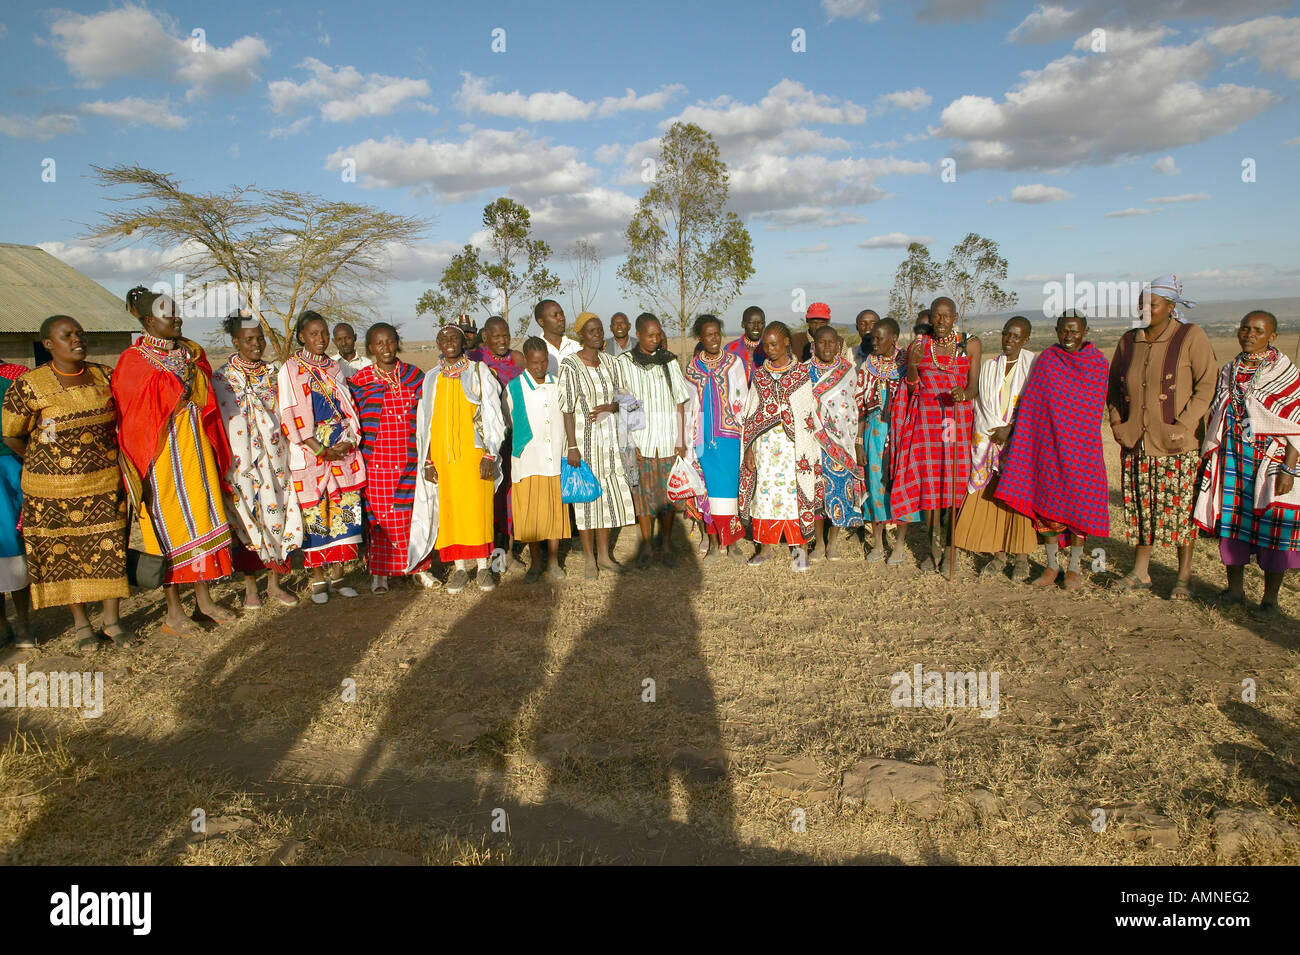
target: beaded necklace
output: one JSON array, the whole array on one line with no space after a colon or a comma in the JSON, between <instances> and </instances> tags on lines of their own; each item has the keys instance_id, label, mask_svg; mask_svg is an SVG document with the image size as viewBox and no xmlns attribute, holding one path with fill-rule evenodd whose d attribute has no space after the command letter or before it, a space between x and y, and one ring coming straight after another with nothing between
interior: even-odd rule
<instances>
[{"instance_id":1,"label":"beaded necklace","mask_svg":"<svg viewBox=\"0 0 1300 955\"><path fill-rule=\"evenodd\" d=\"M297 357L306 364L319 368L327 367L331 360L326 356L315 356L303 348L298 352Z\"/></svg>"},{"instance_id":2,"label":"beaded necklace","mask_svg":"<svg viewBox=\"0 0 1300 955\"><path fill-rule=\"evenodd\" d=\"M401 371L400 364L395 365L392 373L386 373L382 371L377 363L372 366L375 376L392 388L397 389L401 384Z\"/></svg>"},{"instance_id":3,"label":"beaded necklace","mask_svg":"<svg viewBox=\"0 0 1300 955\"><path fill-rule=\"evenodd\" d=\"M141 335L140 344L165 352L175 350L177 343L177 339L165 339L146 332Z\"/></svg>"},{"instance_id":4,"label":"beaded necklace","mask_svg":"<svg viewBox=\"0 0 1300 955\"><path fill-rule=\"evenodd\" d=\"M786 363L780 366L776 366L773 362L769 361L763 366L770 372L775 375L781 375L794 365L794 360L793 355L788 355Z\"/></svg>"},{"instance_id":5,"label":"beaded necklace","mask_svg":"<svg viewBox=\"0 0 1300 955\"><path fill-rule=\"evenodd\" d=\"M268 367L267 362L259 360L255 361L246 359L236 353L231 358L231 364L240 371L247 375L258 375L264 372Z\"/></svg>"},{"instance_id":6,"label":"beaded necklace","mask_svg":"<svg viewBox=\"0 0 1300 955\"><path fill-rule=\"evenodd\" d=\"M461 357L449 363L443 358L442 363L441 374L449 378L458 378L470 363L468 358L462 355Z\"/></svg>"}]
</instances>

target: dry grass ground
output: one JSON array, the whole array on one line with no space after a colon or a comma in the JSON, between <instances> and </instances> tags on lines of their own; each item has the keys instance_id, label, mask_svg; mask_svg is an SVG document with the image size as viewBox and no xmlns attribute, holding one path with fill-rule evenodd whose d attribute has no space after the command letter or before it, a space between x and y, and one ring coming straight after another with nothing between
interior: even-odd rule
<instances>
[{"instance_id":1,"label":"dry grass ground","mask_svg":"<svg viewBox=\"0 0 1300 955\"><path fill-rule=\"evenodd\" d=\"M1252 807L1298 825L1300 710L1300 597L1293 577L1282 589L1283 623L1267 625L1205 604L1223 584L1212 541L1196 550L1192 603L1169 603L1173 554L1158 554L1154 594L1120 596L1103 587L1133 556L1122 540L1097 540L1107 564L1078 595L975 577L977 562L963 555L956 581L863 561L860 548L797 576L783 559L758 568L697 561L695 536L678 543L682 565L583 582L578 554L563 585L526 585L513 574L492 594L428 592L397 586L388 595L370 596L361 570L352 574L360 599L254 611L202 641L160 635L160 600L137 594L126 605L128 621L146 640L137 651L79 657L62 611L39 615L40 650L4 652L0 668L105 670L105 714L94 720L66 711L0 710L0 857L12 863L296 864L411 861L438 863L606 862L1213 863L1216 857L1211 819L1215 809ZM852 807L839 798L840 773L867 757L888 757L941 767L943 800L936 814ZM973 710L899 709L890 704L890 677L919 663L926 669L1000 672L1000 712L987 720ZM1135 803L1170 820L1177 839L1162 846L1134 839L1121 825L1096 833L1088 824L1094 808ZM799 756L811 761L817 774L800 792L771 786L770 765ZM1300 862L1300 849L1251 845L1239 862ZM190 829L195 808L220 822L203 842ZM636 532L627 528L617 554L630 564ZM239 588L226 583L216 593L237 607ZM1113 488L1118 489L1117 454L1106 441ZM1256 681L1256 701L1241 701L1246 679ZM1252 570L1247 589L1257 599L1262 578ZM1229 341L1215 341L1221 359L1233 354Z\"/></svg>"}]
</instances>

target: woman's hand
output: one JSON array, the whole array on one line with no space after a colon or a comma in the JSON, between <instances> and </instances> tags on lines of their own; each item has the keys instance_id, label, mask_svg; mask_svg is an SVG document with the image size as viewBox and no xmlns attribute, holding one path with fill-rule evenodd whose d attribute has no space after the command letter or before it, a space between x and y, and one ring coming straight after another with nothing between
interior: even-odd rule
<instances>
[{"instance_id":1,"label":"woman's hand","mask_svg":"<svg viewBox=\"0 0 1300 955\"><path fill-rule=\"evenodd\" d=\"M996 445L1000 446L1005 445L1008 440L1012 430L1012 425L1005 425L992 430L990 437L991 441Z\"/></svg>"},{"instance_id":2,"label":"woman's hand","mask_svg":"<svg viewBox=\"0 0 1300 955\"><path fill-rule=\"evenodd\" d=\"M859 441L855 446L855 456L857 465L864 468L866 464L866 458L864 445Z\"/></svg>"},{"instance_id":3,"label":"woman's hand","mask_svg":"<svg viewBox=\"0 0 1300 955\"><path fill-rule=\"evenodd\" d=\"M675 449L676 458L683 459L686 457L686 449L684 445L678 445Z\"/></svg>"},{"instance_id":4,"label":"woman's hand","mask_svg":"<svg viewBox=\"0 0 1300 955\"><path fill-rule=\"evenodd\" d=\"M744 467L749 470L755 470L755 459L752 444L746 451L744 457Z\"/></svg>"},{"instance_id":5,"label":"woman's hand","mask_svg":"<svg viewBox=\"0 0 1300 955\"><path fill-rule=\"evenodd\" d=\"M438 484L438 474L435 465L430 461L426 461L424 467L424 478L434 484Z\"/></svg>"},{"instance_id":6,"label":"woman's hand","mask_svg":"<svg viewBox=\"0 0 1300 955\"><path fill-rule=\"evenodd\" d=\"M1294 484L1294 477L1290 474L1280 470L1276 475L1275 480L1275 493L1279 496L1286 495L1292 491Z\"/></svg>"},{"instance_id":7,"label":"woman's hand","mask_svg":"<svg viewBox=\"0 0 1300 955\"><path fill-rule=\"evenodd\" d=\"M952 389L951 394L954 400L958 402L967 401L966 389L960 386Z\"/></svg>"},{"instance_id":8,"label":"woman's hand","mask_svg":"<svg viewBox=\"0 0 1300 955\"><path fill-rule=\"evenodd\" d=\"M595 421L600 414L607 413L613 413L618 411L619 406L617 402L612 402L595 406L587 415L587 421Z\"/></svg>"},{"instance_id":9,"label":"woman's hand","mask_svg":"<svg viewBox=\"0 0 1300 955\"><path fill-rule=\"evenodd\" d=\"M484 455L480 460L479 470L480 476L483 480L494 480L496 472L496 461L495 457Z\"/></svg>"},{"instance_id":10,"label":"woman's hand","mask_svg":"<svg viewBox=\"0 0 1300 955\"><path fill-rule=\"evenodd\" d=\"M569 450L567 454L567 460L570 467L577 468L581 461L581 453L575 448Z\"/></svg>"}]
</instances>

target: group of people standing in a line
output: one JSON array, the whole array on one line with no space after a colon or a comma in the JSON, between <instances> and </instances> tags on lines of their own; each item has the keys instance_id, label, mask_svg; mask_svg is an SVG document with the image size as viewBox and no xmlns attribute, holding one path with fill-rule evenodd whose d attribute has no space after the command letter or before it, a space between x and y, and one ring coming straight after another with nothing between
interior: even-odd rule
<instances>
[{"instance_id":1,"label":"group of people standing in a line","mask_svg":"<svg viewBox=\"0 0 1300 955\"><path fill-rule=\"evenodd\" d=\"M1193 541L1200 531L1218 538L1229 582L1222 601L1244 603L1243 569L1253 556L1265 572L1265 597L1254 613L1273 616L1284 571L1300 565L1300 497L1294 485L1300 438L1300 374L1276 348L1277 322L1269 312L1252 311L1240 321L1238 357L1219 372L1205 331L1182 320L1182 283L1165 275L1144 293L1145 326L1126 331L1109 363L1088 340L1087 317L1069 310L1056 321L1055 343L1035 354L1027 318L1007 321L998 354L981 363L981 341L956 331L957 306L943 297L922 312L906 348L897 321L866 309L855 318L861 342L848 348L821 302L808 307L806 331L793 332L752 305L742 315L743 334L728 344L720 318L703 314L694 322L695 352L683 365L669 349L656 316L611 316L609 339L600 317L583 312L569 329L560 304L542 300L519 351L499 316L477 330L449 324L437 332L438 365L426 373L400 359L401 337L390 323L369 326L360 356L352 329L305 310L294 326L295 351L283 363L265 361L266 339L258 316L239 310L224 321L235 354L214 372L201 347L186 339L174 300L138 286L126 298L144 333L112 369L86 360L88 338L74 317L52 315L39 331L52 360L33 370L0 364L4 447L0 454L0 592L12 595L16 618L0 635L32 646L25 624L29 607L70 606L80 645L134 640L118 616L130 565L161 560L166 633L184 636L233 617L209 593L210 582L242 571L245 608L299 599L283 583L293 554L300 551L314 603L358 596L344 578L345 564L363 554L374 593L403 576L423 587L494 589L493 568L522 567L522 544L530 550L524 581L561 580L560 543L579 533L587 578L624 570L611 553L611 529L638 524L637 568L678 563L671 542L675 512L700 522L705 560L725 553L759 566L783 543L795 549L794 570L809 570L808 556L839 560L837 528L864 527L867 562L903 563L908 525L925 527L924 569L946 570L946 544L993 556L980 572L1029 579L1029 554L1045 541L1046 565L1033 584L1080 589L1084 540L1109 534L1109 493L1099 429L1104 413L1121 448L1124 521L1137 560L1115 587L1147 590L1152 547L1176 546L1180 570L1170 598L1187 599ZM586 463L600 487L593 501L565 504L561 468ZM187 616L179 597L181 584L193 584L196 610ZM136 523L144 551L128 553L128 518ZM102 629L91 626L86 607L103 602ZM448 568L445 585L432 572L435 558Z\"/></svg>"}]
</instances>

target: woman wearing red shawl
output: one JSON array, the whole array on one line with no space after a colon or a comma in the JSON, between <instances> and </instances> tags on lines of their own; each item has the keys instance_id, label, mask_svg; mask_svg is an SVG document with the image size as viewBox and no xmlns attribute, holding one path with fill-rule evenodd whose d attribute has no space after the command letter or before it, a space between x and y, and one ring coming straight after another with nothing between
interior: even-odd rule
<instances>
[{"instance_id":1,"label":"woman wearing red shawl","mask_svg":"<svg viewBox=\"0 0 1300 955\"><path fill-rule=\"evenodd\" d=\"M994 497L1033 519L1038 530L1047 534L1047 567L1032 585L1044 587L1054 584L1062 572L1058 562L1059 535L1064 530L1070 538L1070 561L1065 577L1065 588L1076 591L1082 587L1081 559L1084 540L1088 535L1103 537L1109 534L1108 485L1099 429L1105 406L1109 368L1106 358L1085 338L1088 330L1086 316L1069 309L1056 322L1057 343L1035 357L1020 400L1008 445L999 460L1000 475Z\"/></svg>"},{"instance_id":2,"label":"woman wearing red shawl","mask_svg":"<svg viewBox=\"0 0 1300 955\"><path fill-rule=\"evenodd\" d=\"M1300 492L1296 489L1297 461L1300 456L1300 369L1273 346L1278 329L1275 315L1258 309L1247 314L1240 323L1237 340L1243 351L1220 371L1203 446L1204 460L1192 519L1203 530L1218 537L1229 586L1219 596L1220 604L1245 604L1244 570L1253 555L1265 573L1265 588L1262 602L1250 612L1256 619L1275 620L1281 616L1276 602L1286 571L1300 567Z\"/></svg>"},{"instance_id":3,"label":"woman wearing red shawl","mask_svg":"<svg viewBox=\"0 0 1300 955\"><path fill-rule=\"evenodd\" d=\"M398 358L401 342L395 327L387 323L376 323L366 331L365 350L374 363L355 373L349 382L360 422L361 451L366 463L367 481L362 493L366 522L366 564L371 577L371 592L388 592L389 577L407 575L407 557L417 474L416 447L416 410L423 393L424 372ZM411 575L419 587L437 587L437 580L427 572L431 556L417 565Z\"/></svg>"},{"instance_id":4,"label":"woman wearing red shawl","mask_svg":"<svg viewBox=\"0 0 1300 955\"><path fill-rule=\"evenodd\" d=\"M303 566L312 570L311 596L314 603L326 604L332 591L350 599L359 594L344 582L344 563L357 558L362 538L361 490L366 484L367 470L358 446L361 439L358 415L339 363L325 355L329 344L329 328L321 314L307 309L296 320L295 338L301 348L282 365L278 378L278 393L282 427L290 442L290 467L303 518Z\"/></svg>"},{"instance_id":5,"label":"woman wearing red shawl","mask_svg":"<svg viewBox=\"0 0 1300 955\"><path fill-rule=\"evenodd\" d=\"M482 344L466 353L469 360L483 362L499 382L504 395L509 384L524 371L524 359L521 352L511 349L509 325L501 316L491 316L484 324L481 334ZM512 433L508 430L499 459L502 463L503 478L494 495L494 524L497 543L504 545L509 569L524 569L524 564L514 553L511 465ZM506 415L505 419L508 429L511 423L510 415Z\"/></svg>"},{"instance_id":6,"label":"woman wearing red shawl","mask_svg":"<svg viewBox=\"0 0 1300 955\"><path fill-rule=\"evenodd\" d=\"M183 614L177 584L194 583L198 619L203 616L218 623L229 622L233 615L212 601L207 582L231 574L230 531L222 499L223 483L231 461L228 438L211 384L211 367L201 347L181 336L182 321L171 298L139 287L128 293L128 305L145 330L140 342L124 351L112 374L111 389L119 411L118 435L124 481L137 517L146 552L166 558L164 584L167 612L161 631L175 636L194 635L200 630Z\"/></svg>"},{"instance_id":7,"label":"woman wearing red shawl","mask_svg":"<svg viewBox=\"0 0 1300 955\"><path fill-rule=\"evenodd\" d=\"M909 394L904 424L898 435L893 435L895 460L889 507L896 520L904 520L919 511L925 511L930 534L930 553L921 564L922 570L943 570L944 558L941 518L945 510L962 505L967 490L970 462L970 446L981 354L981 341L958 333L954 328L957 310L952 298L939 297L930 304L932 335L921 334L909 349L906 378Z\"/></svg>"}]
</instances>

